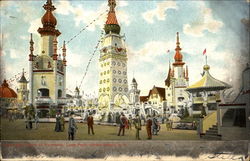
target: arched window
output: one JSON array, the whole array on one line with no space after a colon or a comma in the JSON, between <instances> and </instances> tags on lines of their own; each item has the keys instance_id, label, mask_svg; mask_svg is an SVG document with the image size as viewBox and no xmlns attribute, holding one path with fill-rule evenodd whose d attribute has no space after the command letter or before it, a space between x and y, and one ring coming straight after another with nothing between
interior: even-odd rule
<instances>
[{"instance_id":1,"label":"arched window","mask_svg":"<svg viewBox=\"0 0 250 161\"><path fill-rule=\"evenodd\" d=\"M62 96L62 90L60 88L58 91L58 98L61 98Z\"/></svg>"}]
</instances>

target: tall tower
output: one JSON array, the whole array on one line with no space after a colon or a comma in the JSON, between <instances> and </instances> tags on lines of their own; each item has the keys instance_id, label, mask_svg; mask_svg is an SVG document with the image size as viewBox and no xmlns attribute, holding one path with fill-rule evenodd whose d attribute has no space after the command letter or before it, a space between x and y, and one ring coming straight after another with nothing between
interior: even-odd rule
<instances>
[{"instance_id":1,"label":"tall tower","mask_svg":"<svg viewBox=\"0 0 250 161\"><path fill-rule=\"evenodd\" d=\"M119 110L123 108L129 103L128 96L127 68L127 57L126 50L123 38L120 34L120 27L117 20L115 12L116 0L108 0L108 4L110 8L105 26L104 27L105 32L105 36L103 37L101 46L99 64L100 68L99 77L99 89L98 106L103 110L107 111L115 109Z\"/></svg>"},{"instance_id":2,"label":"tall tower","mask_svg":"<svg viewBox=\"0 0 250 161\"><path fill-rule=\"evenodd\" d=\"M32 39L32 35L31 34L30 47L30 56L29 54L30 67L29 71L30 77L30 103L34 104L38 109L49 109L52 105L55 106L60 107L65 104L65 100L61 98L65 98L66 68L66 48L64 42L62 50L63 59L59 59L57 52L57 37L61 34L59 30L56 29L57 21L52 12L56 9L53 5L51 0L47 0L46 4L43 7L46 11L44 15L41 20L43 27L38 29L38 32L41 36L41 40L40 44L41 48L36 56L33 53L34 48L33 47L34 43Z\"/></svg>"},{"instance_id":3,"label":"tall tower","mask_svg":"<svg viewBox=\"0 0 250 161\"><path fill-rule=\"evenodd\" d=\"M169 107L170 106L175 107L175 110L178 111L183 108L184 108L186 101L187 103L188 98L188 94L185 90L187 87L189 83L188 73L188 69L187 65L185 69L185 66L184 68L185 62L183 62L183 56L181 53L181 51L179 39L179 34L177 31L176 46L175 51L174 62L171 67L169 63L169 69L167 79L165 80L166 98Z\"/></svg>"},{"instance_id":4,"label":"tall tower","mask_svg":"<svg viewBox=\"0 0 250 161\"><path fill-rule=\"evenodd\" d=\"M18 82L19 88L17 90L17 99L18 103L20 103L22 105L26 105L27 101L28 101L28 97L29 93L27 86L28 82L26 78L25 79L24 70L23 68L23 72L21 77L19 81Z\"/></svg>"}]
</instances>

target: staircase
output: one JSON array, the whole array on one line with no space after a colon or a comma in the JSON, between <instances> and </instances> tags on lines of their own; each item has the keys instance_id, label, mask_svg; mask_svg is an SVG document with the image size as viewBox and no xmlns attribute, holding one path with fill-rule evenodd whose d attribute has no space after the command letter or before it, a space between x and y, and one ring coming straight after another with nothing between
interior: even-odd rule
<instances>
[{"instance_id":1,"label":"staircase","mask_svg":"<svg viewBox=\"0 0 250 161\"><path fill-rule=\"evenodd\" d=\"M218 135L218 126L217 125L213 125L212 127L207 130L206 130L205 134L201 136L202 139L209 140L221 140L221 135Z\"/></svg>"}]
</instances>

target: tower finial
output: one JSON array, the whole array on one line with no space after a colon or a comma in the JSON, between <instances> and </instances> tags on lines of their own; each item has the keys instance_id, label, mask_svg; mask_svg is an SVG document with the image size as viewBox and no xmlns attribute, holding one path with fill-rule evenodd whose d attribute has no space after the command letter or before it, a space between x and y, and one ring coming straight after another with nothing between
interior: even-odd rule
<instances>
[{"instance_id":1,"label":"tower finial","mask_svg":"<svg viewBox=\"0 0 250 161\"><path fill-rule=\"evenodd\" d=\"M34 44L32 36L32 34L31 32L30 39L30 48L29 61L33 61L34 55L33 56L34 47L33 46Z\"/></svg>"},{"instance_id":2,"label":"tower finial","mask_svg":"<svg viewBox=\"0 0 250 161\"><path fill-rule=\"evenodd\" d=\"M183 65L186 63L182 62L183 57L180 51L181 51L179 37L179 32L177 32L176 45L175 51L176 51L174 58L175 59L175 63L172 65Z\"/></svg>"},{"instance_id":3,"label":"tower finial","mask_svg":"<svg viewBox=\"0 0 250 161\"><path fill-rule=\"evenodd\" d=\"M180 46L179 37L179 32L177 32L177 36L176 49L174 50L181 50Z\"/></svg>"},{"instance_id":4,"label":"tower finial","mask_svg":"<svg viewBox=\"0 0 250 161\"><path fill-rule=\"evenodd\" d=\"M110 12L114 12L114 8L116 7L116 0L108 0L108 4L110 8Z\"/></svg>"}]
</instances>

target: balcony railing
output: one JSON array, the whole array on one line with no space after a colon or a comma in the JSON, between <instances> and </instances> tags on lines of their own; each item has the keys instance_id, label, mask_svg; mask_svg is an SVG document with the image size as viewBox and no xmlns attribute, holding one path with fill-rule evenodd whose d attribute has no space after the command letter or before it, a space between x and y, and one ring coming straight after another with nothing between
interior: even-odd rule
<instances>
[{"instance_id":1,"label":"balcony railing","mask_svg":"<svg viewBox=\"0 0 250 161\"><path fill-rule=\"evenodd\" d=\"M209 96L207 97L207 102L210 103L214 103L218 100L220 100L220 96L218 95L212 95L214 96ZM194 104L198 104L203 103L206 99L205 97L193 97L193 102Z\"/></svg>"},{"instance_id":2,"label":"balcony railing","mask_svg":"<svg viewBox=\"0 0 250 161\"><path fill-rule=\"evenodd\" d=\"M42 103L48 103L48 104L52 103L52 101L50 97L42 96L40 97L36 97L35 101L37 104Z\"/></svg>"},{"instance_id":3,"label":"balcony railing","mask_svg":"<svg viewBox=\"0 0 250 161\"><path fill-rule=\"evenodd\" d=\"M57 100L58 104L67 104L68 102L66 98L58 98Z\"/></svg>"}]
</instances>

